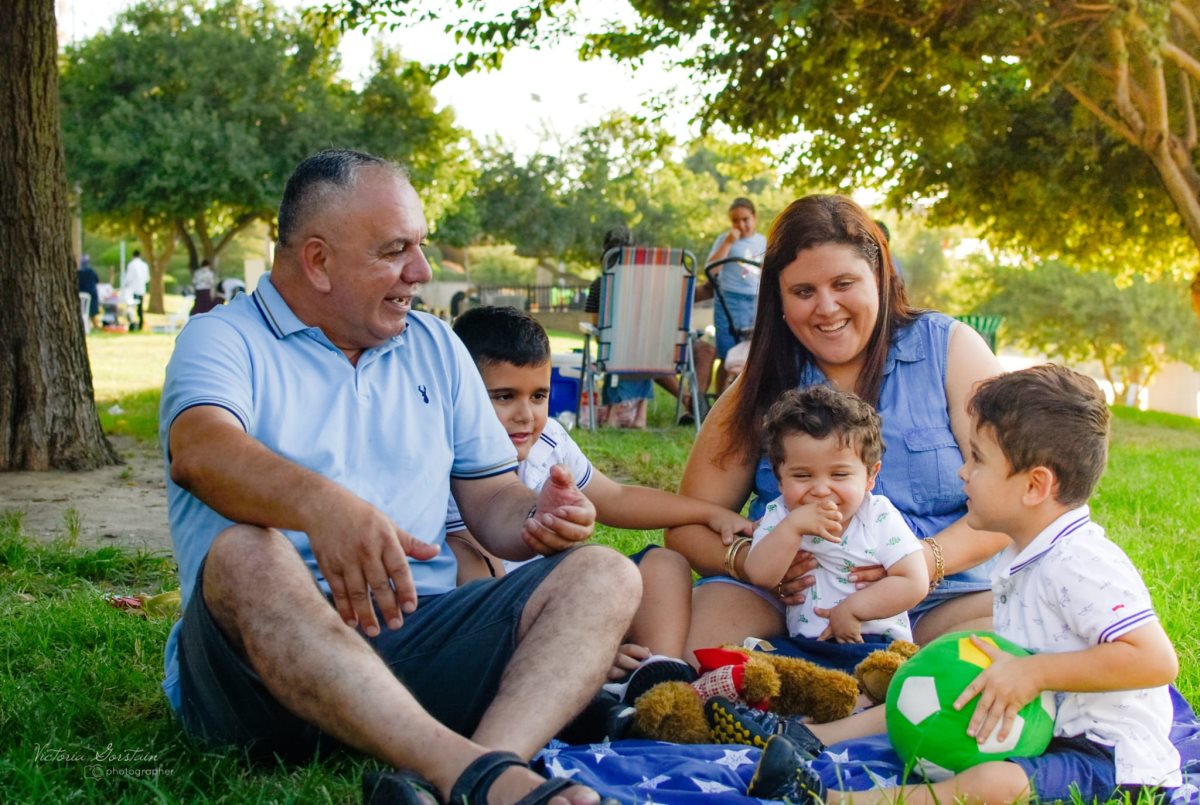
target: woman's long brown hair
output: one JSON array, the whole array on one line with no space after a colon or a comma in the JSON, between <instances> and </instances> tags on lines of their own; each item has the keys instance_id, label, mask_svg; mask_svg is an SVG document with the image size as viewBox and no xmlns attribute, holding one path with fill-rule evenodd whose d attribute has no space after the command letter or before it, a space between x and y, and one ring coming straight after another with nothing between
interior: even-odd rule
<instances>
[{"instance_id":1,"label":"woman's long brown hair","mask_svg":"<svg viewBox=\"0 0 1200 805\"><path fill-rule=\"evenodd\" d=\"M797 387L803 367L814 359L784 322L780 274L802 251L828 244L840 244L852 248L872 266L877 281L879 313L866 349L865 360L854 391L871 405L877 405L890 343L895 330L912 322L919 312L909 305L903 285L898 281L885 237L870 216L850 198L839 195L810 195L792 202L772 223L765 253L750 354L745 368L738 380L739 390L718 462L736 457L753 458L761 451L761 423L768 408L785 390Z\"/></svg>"}]
</instances>

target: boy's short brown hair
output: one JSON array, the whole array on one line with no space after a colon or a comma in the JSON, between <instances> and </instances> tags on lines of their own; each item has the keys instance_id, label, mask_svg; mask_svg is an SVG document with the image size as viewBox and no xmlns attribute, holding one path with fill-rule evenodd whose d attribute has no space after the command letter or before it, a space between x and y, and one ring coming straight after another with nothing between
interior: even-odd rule
<instances>
[{"instance_id":1,"label":"boy's short brown hair","mask_svg":"<svg viewBox=\"0 0 1200 805\"><path fill-rule=\"evenodd\" d=\"M1046 364L995 376L982 383L971 398L968 409L978 429L988 426L1010 465L1010 474L1042 466L1050 468L1058 482L1057 501L1068 506L1082 505L1089 498L1105 469L1107 458L1110 416L1104 395L1093 379L1067 368L1052 364Z\"/></svg>"},{"instance_id":2,"label":"boy's short brown hair","mask_svg":"<svg viewBox=\"0 0 1200 805\"><path fill-rule=\"evenodd\" d=\"M841 446L851 446L869 469L881 459L883 451L880 417L873 407L855 395L839 391L824 385L816 385L802 390L787 390L770 408L765 416L763 428L767 455L776 474L785 457L783 443L787 436L800 432L821 440L835 433Z\"/></svg>"}]
</instances>

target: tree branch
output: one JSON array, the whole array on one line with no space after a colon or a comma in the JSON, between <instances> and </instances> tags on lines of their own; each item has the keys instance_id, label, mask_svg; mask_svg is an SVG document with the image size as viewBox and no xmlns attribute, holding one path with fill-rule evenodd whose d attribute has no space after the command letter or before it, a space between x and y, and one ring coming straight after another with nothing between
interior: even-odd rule
<instances>
[{"instance_id":1,"label":"tree branch","mask_svg":"<svg viewBox=\"0 0 1200 805\"><path fill-rule=\"evenodd\" d=\"M1160 52L1153 51L1142 54L1141 60L1147 72L1146 79L1143 83L1147 88L1150 101L1145 110L1149 118L1148 125L1149 133L1153 140L1151 144L1155 149L1168 149L1167 141L1171 138L1169 103L1167 84Z\"/></svg>"},{"instance_id":2,"label":"tree branch","mask_svg":"<svg viewBox=\"0 0 1200 805\"><path fill-rule=\"evenodd\" d=\"M1200 80L1200 62L1184 50L1173 43L1168 41L1163 43L1160 51L1182 70Z\"/></svg>"},{"instance_id":3,"label":"tree branch","mask_svg":"<svg viewBox=\"0 0 1200 805\"><path fill-rule=\"evenodd\" d=\"M1192 97L1191 80L1187 74L1180 72L1182 102L1185 118L1185 133L1183 139L1183 146L1190 154L1197 146L1197 129L1194 98Z\"/></svg>"},{"instance_id":4,"label":"tree branch","mask_svg":"<svg viewBox=\"0 0 1200 805\"><path fill-rule=\"evenodd\" d=\"M213 254L219 254L233 237L241 231L258 217L256 213L245 213L239 216L225 233L221 236L216 245Z\"/></svg>"},{"instance_id":5,"label":"tree branch","mask_svg":"<svg viewBox=\"0 0 1200 805\"><path fill-rule=\"evenodd\" d=\"M1118 119L1109 115L1092 99L1079 88L1072 84L1064 82L1063 87L1083 106L1105 125L1131 144L1141 149L1142 144L1137 134Z\"/></svg>"},{"instance_id":6,"label":"tree branch","mask_svg":"<svg viewBox=\"0 0 1200 805\"><path fill-rule=\"evenodd\" d=\"M1200 21L1195 14L1185 3L1180 0L1175 0L1171 5L1171 14L1178 19L1191 30L1192 34L1198 39L1200 39Z\"/></svg>"},{"instance_id":7,"label":"tree branch","mask_svg":"<svg viewBox=\"0 0 1200 805\"><path fill-rule=\"evenodd\" d=\"M1130 91L1129 56L1123 32L1113 26L1108 32L1108 41L1116 70L1114 100L1120 115L1129 129L1135 133L1138 145L1146 127L1143 119L1131 100Z\"/></svg>"}]
</instances>

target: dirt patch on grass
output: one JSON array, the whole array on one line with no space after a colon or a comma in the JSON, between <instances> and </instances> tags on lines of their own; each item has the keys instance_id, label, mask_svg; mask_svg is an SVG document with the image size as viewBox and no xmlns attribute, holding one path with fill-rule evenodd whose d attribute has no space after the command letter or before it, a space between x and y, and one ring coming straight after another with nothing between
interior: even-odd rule
<instances>
[{"instance_id":1,"label":"dirt patch on grass","mask_svg":"<svg viewBox=\"0 0 1200 805\"><path fill-rule=\"evenodd\" d=\"M23 530L32 537L45 541L68 538L76 531L79 545L115 545L132 550L171 551L167 517L167 505L162 456L156 447L142 444L128 437L110 436L110 440L125 461L123 465L85 472L0 472L0 511L15 510L22 512Z\"/></svg>"}]
</instances>

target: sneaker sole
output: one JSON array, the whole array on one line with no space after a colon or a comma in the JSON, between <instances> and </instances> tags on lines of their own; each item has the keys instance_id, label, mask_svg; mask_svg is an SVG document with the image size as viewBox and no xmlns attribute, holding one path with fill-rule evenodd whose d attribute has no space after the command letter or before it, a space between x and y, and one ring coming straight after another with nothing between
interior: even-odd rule
<instances>
[{"instance_id":1,"label":"sneaker sole","mask_svg":"<svg viewBox=\"0 0 1200 805\"><path fill-rule=\"evenodd\" d=\"M714 699L707 702L705 708L714 742L722 744L734 744L754 746L761 749L765 747L772 734L763 730L756 724L746 722L724 706L724 702Z\"/></svg>"}]
</instances>

